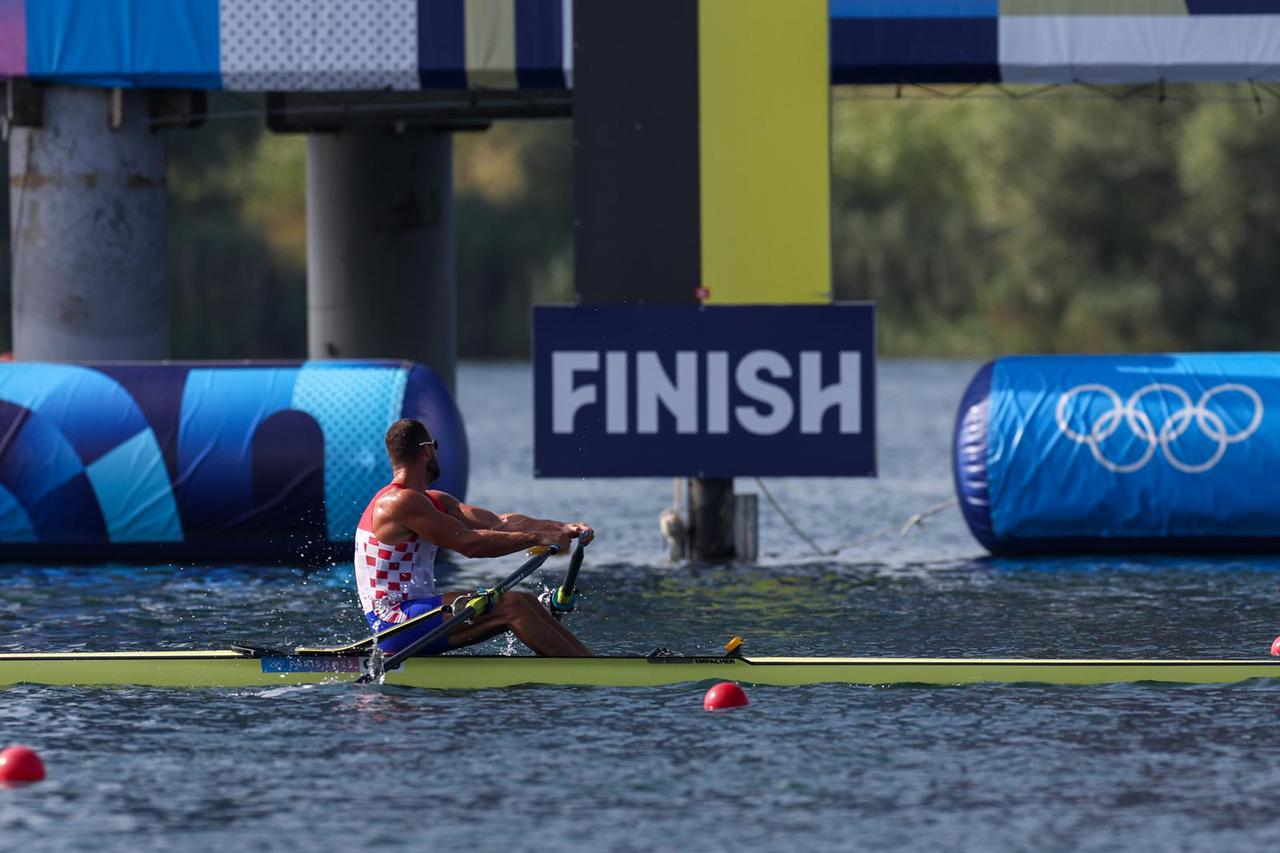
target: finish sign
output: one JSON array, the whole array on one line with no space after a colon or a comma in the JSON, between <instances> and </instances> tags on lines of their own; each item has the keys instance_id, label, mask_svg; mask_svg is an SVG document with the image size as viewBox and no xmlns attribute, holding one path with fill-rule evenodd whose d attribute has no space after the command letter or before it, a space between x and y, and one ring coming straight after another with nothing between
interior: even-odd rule
<instances>
[{"instance_id":1,"label":"finish sign","mask_svg":"<svg viewBox=\"0 0 1280 853\"><path fill-rule=\"evenodd\" d=\"M628 306L535 307L534 311L535 475L545 477L654 476L875 476L875 350L874 307L869 304L778 306Z\"/></svg>"}]
</instances>

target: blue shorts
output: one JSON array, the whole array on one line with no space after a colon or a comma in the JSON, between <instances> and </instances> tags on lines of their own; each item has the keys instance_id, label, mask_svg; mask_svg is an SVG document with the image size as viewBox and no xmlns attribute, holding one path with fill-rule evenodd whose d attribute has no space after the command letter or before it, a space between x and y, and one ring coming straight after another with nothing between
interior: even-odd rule
<instances>
[{"instance_id":1,"label":"blue shorts","mask_svg":"<svg viewBox=\"0 0 1280 853\"><path fill-rule=\"evenodd\" d=\"M380 649L386 654L395 654L443 623L445 614L439 614L424 620L411 628L406 629L379 643ZM414 599L400 603L397 608L410 619L429 612L441 606L443 596L438 595L423 599ZM418 650L415 655L434 655L443 653L451 648L448 637L442 637L425 648ZM385 622L373 612L368 612L365 617L373 633L378 633L403 623Z\"/></svg>"}]
</instances>

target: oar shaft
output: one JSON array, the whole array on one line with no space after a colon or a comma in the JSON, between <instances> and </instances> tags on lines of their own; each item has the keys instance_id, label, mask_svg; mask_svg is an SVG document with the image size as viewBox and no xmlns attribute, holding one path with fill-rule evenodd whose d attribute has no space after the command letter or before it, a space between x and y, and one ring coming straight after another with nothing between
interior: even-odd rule
<instances>
[{"instance_id":1,"label":"oar shaft","mask_svg":"<svg viewBox=\"0 0 1280 853\"><path fill-rule=\"evenodd\" d=\"M414 641L406 647L385 660L382 665L382 671L389 671L417 652L451 633L476 616L486 612L480 596L468 599L460 613L455 610L454 616L441 625ZM496 600L534 572L551 556L558 552L559 548L553 544L541 553L531 558L491 590ZM366 683L374 678L373 673L366 673L356 679L357 683Z\"/></svg>"}]
</instances>

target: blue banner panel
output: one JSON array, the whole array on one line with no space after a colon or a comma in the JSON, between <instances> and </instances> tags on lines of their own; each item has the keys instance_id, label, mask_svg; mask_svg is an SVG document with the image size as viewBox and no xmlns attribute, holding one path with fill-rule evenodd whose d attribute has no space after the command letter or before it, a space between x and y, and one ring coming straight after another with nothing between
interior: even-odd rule
<instances>
[{"instance_id":1,"label":"blue banner panel","mask_svg":"<svg viewBox=\"0 0 1280 853\"><path fill-rule=\"evenodd\" d=\"M102 87L156 87L217 89L221 87L219 3L214 0L96 0L90 3L85 0L30 0L25 4L28 74L31 78Z\"/></svg>"},{"instance_id":2,"label":"blue banner panel","mask_svg":"<svg viewBox=\"0 0 1280 853\"><path fill-rule=\"evenodd\" d=\"M868 304L841 305L700 307L683 305L540 307L534 309L535 475L543 477L631 476L875 476L875 308Z\"/></svg>"},{"instance_id":3,"label":"blue banner panel","mask_svg":"<svg viewBox=\"0 0 1280 853\"><path fill-rule=\"evenodd\" d=\"M420 86L425 89L440 88L467 88L465 47L465 0L418 0L418 58Z\"/></svg>"},{"instance_id":4,"label":"blue banner panel","mask_svg":"<svg viewBox=\"0 0 1280 853\"><path fill-rule=\"evenodd\" d=\"M1097 356L1037 356L1001 358L980 371L966 394L957 420L955 471L962 509L975 535L994 552L1268 550L1280 546L1280 424L1271 418L1280 408L1280 354L1261 353Z\"/></svg>"},{"instance_id":5,"label":"blue banner panel","mask_svg":"<svg viewBox=\"0 0 1280 853\"><path fill-rule=\"evenodd\" d=\"M996 18L1000 15L999 0L829 0L830 19L855 18L901 19L915 18L955 19L970 18Z\"/></svg>"},{"instance_id":6,"label":"blue banner panel","mask_svg":"<svg viewBox=\"0 0 1280 853\"><path fill-rule=\"evenodd\" d=\"M1187 0L1188 13L1192 15L1271 15L1280 13L1280 0Z\"/></svg>"},{"instance_id":7,"label":"blue banner panel","mask_svg":"<svg viewBox=\"0 0 1280 853\"><path fill-rule=\"evenodd\" d=\"M517 77L520 88L567 88L563 66L564 56L562 25L564 18L563 2L572 2L572 0L515 0Z\"/></svg>"},{"instance_id":8,"label":"blue banner panel","mask_svg":"<svg viewBox=\"0 0 1280 853\"><path fill-rule=\"evenodd\" d=\"M833 85L899 83L995 82L1001 79L1000 64L999 22L997 18L975 17L939 18L922 16L897 18L835 18L830 23L831 79Z\"/></svg>"}]
</instances>

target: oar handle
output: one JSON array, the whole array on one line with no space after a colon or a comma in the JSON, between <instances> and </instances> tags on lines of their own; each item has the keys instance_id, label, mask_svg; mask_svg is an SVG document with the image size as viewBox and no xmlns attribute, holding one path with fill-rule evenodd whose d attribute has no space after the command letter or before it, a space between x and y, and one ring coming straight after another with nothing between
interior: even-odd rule
<instances>
[{"instance_id":1,"label":"oar handle","mask_svg":"<svg viewBox=\"0 0 1280 853\"><path fill-rule=\"evenodd\" d=\"M473 618L485 614L499 598L534 572L551 556L559 551L559 546L549 545L545 550L531 558L493 588L480 591L465 602L459 611L456 599L454 603L454 615L444 623L416 640L384 661L380 668L383 672L391 670L419 651L451 633ZM375 679L379 673L367 672L357 678L355 683L367 683Z\"/></svg>"},{"instance_id":2,"label":"oar handle","mask_svg":"<svg viewBox=\"0 0 1280 853\"><path fill-rule=\"evenodd\" d=\"M551 594L547 600L550 611L557 619L574 610L576 603L576 580L582 566L586 544L579 542L571 557L569 566L561 583Z\"/></svg>"}]
</instances>

